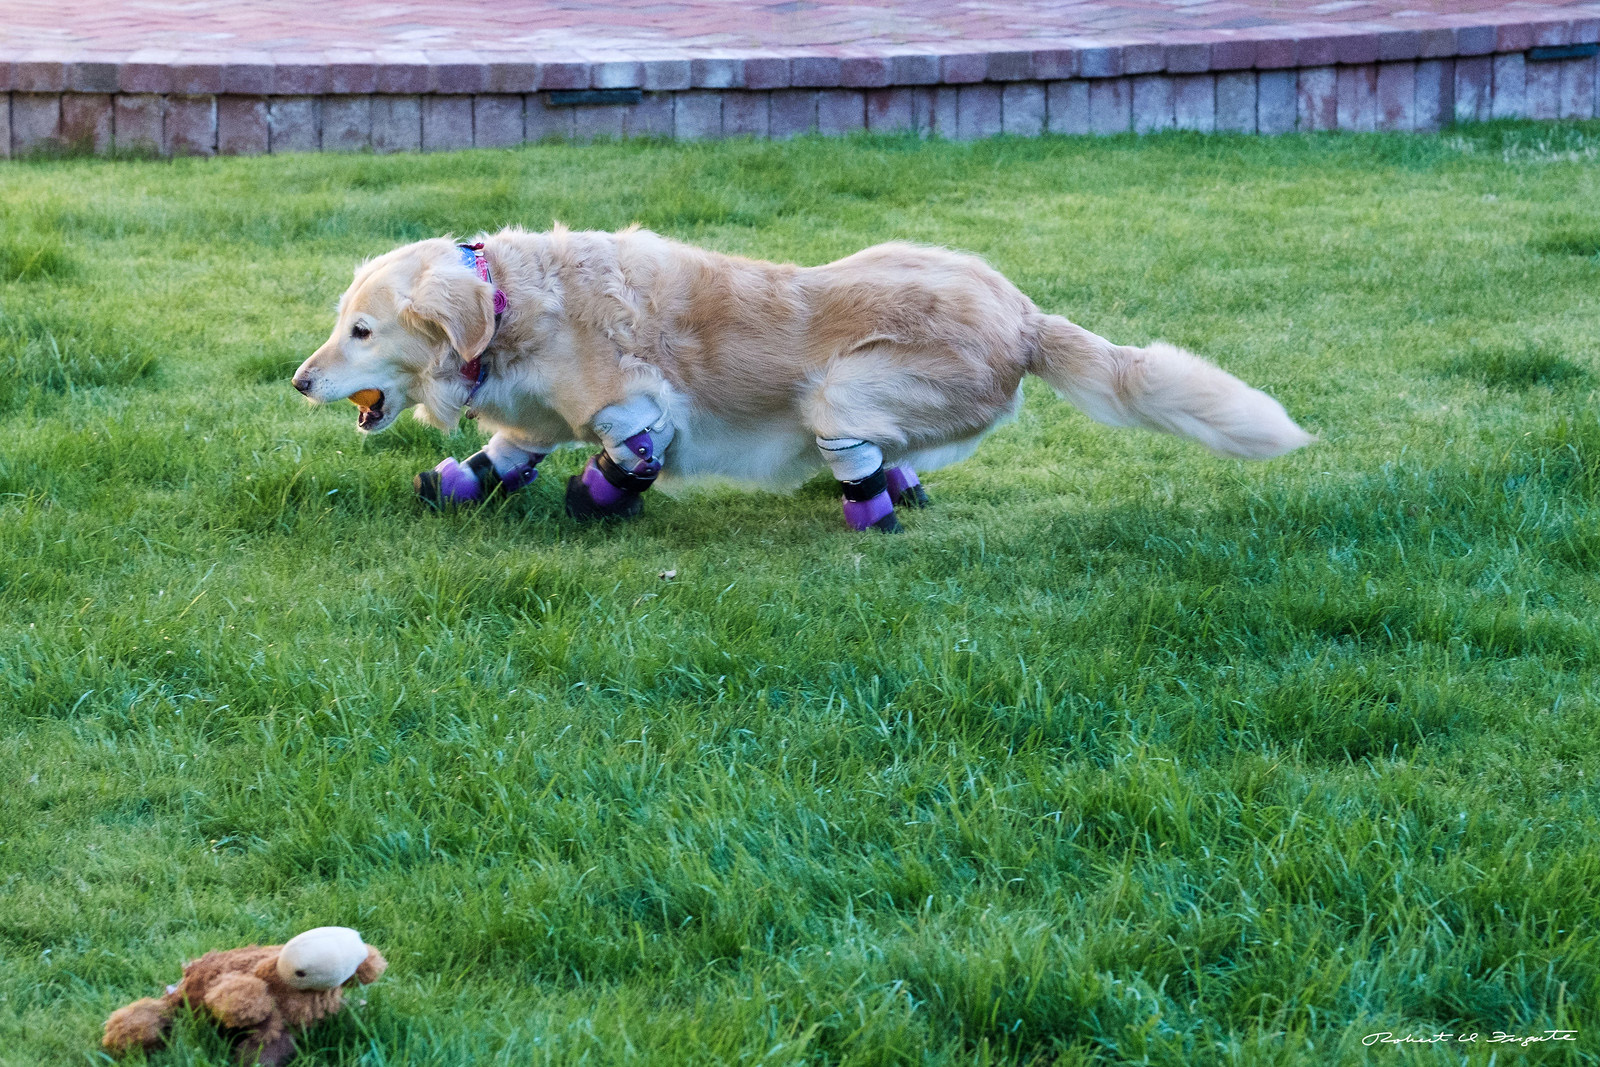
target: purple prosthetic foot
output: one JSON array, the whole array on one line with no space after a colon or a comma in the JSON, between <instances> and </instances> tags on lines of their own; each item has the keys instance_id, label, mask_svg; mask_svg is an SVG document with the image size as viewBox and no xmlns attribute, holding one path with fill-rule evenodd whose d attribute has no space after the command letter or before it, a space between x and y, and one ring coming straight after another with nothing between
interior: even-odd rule
<instances>
[{"instance_id":1,"label":"purple prosthetic foot","mask_svg":"<svg viewBox=\"0 0 1600 1067\"><path fill-rule=\"evenodd\" d=\"M569 479L565 503L566 510L571 517L583 521L611 518L627 518L635 516L642 511L641 494L613 485L601 470L595 457L591 457L581 474Z\"/></svg>"},{"instance_id":2,"label":"purple prosthetic foot","mask_svg":"<svg viewBox=\"0 0 1600 1067\"><path fill-rule=\"evenodd\" d=\"M528 462L503 475L498 474L487 454L480 450L461 464L453 456L441 461L434 469L420 473L414 480L414 488L423 501L435 507L476 503L483 501L497 490L507 494L523 488L537 479L537 465L544 455L534 453Z\"/></svg>"},{"instance_id":3,"label":"purple prosthetic foot","mask_svg":"<svg viewBox=\"0 0 1600 1067\"><path fill-rule=\"evenodd\" d=\"M502 490L507 493L515 492L533 483L538 477L537 465L545 456L536 452L528 462L500 476Z\"/></svg>"},{"instance_id":4,"label":"purple prosthetic foot","mask_svg":"<svg viewBox=\"0 0 1600 1067\"><path fill-rule=\"evenodd\" d=\"M482 485L474 473L462 465L453 457L448 457L432 469L416 476L414 486L419 496L427 503L436 507L452 504L476 503L486 495Z\"/></svg>"},{"instance_id":5,"label":"purple prosthetic foot","mask_svg":"<svg viewBox=\"0 0 1600 1067\"><path fill-rule=\"evenodd\" d=\"M929 506L930 500L913 468L907 465L891 468L886 473L887 491L893 503L899 506L915 508L924 508Z\"/></svg>"},{"instance_id":6,"label":"purple prosthetic foot","mask_svg":"<svg viewBox=\"0 0 1600 1067\"><path fill-rule=\"evenodd\" d=\"M843 512L846 523L852 530L861 531L874 528L886 533L899 532L900 526L894 514L894 506L887 491L882 491L865 500L852 500L847 497L843 498Z\"/></svg>"},{"instance_id":7,"label":"purple prosthetic foot","mask_svg":"<svg viewBox=\"0 0 1600 1067\"><path fill-rule=\"evenodd\" d=\"M649 431L641 431L622 442L630 467L624 467L605 450L590 458L581 475L569 479L565 508L570 516L581 521L609 518L628 518L638 515L642 509L641 494L651 487L662 468L663 460Z\"/></svg>"}]
</instances>

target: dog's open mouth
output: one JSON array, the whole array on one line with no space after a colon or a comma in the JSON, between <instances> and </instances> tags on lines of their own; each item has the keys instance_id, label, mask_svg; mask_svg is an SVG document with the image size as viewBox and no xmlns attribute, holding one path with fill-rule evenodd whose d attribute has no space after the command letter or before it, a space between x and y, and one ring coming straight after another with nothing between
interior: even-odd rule
<instances>
[{"instance_id":1,"label":"dog's open mouth","mask_svg":"<svg viewBox=\"0 0 1600 1067\"><path fill-rule=\"evenodd\" d=\"M348 398L359 407L358 427L363 430L370 430L382 423L385 414L384 407L385 396L381 390L373 389L363 389L353 394Z\"/></svg>"}]
</instances>

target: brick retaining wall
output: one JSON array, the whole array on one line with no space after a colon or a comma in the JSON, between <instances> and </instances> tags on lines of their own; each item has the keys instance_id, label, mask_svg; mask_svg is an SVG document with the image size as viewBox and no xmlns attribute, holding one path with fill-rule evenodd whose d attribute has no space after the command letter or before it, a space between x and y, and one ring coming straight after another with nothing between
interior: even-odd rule
<instances>
[{"instance_id":1,"label":"brick retaining wall","mask_svg":"<svg viewBox=\"0 0 1600 1067\"><path fill-rule=\"evenodd\" d=\"M0 155L41 149L207 155L324 151L431 151L556 139L770 137L906 130L964 140L994 135L1103 134L1181 129L1275 134L1299 130L1432 130L1448 124L1499 118L1593 118L1597 113L1596 49L1600 19L1276 40L1134 45L1021 52L855 57L761 57L606 63L300 64L0 63Z\"/></svg>"}]
</instances>

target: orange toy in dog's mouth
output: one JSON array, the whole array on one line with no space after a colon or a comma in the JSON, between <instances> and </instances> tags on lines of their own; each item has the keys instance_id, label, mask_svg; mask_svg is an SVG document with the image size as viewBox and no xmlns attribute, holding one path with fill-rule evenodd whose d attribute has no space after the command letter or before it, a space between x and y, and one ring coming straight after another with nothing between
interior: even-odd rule
<instances>
[{"instance_id":1,"label":"orange toy in dog's mouth","mask_svg":"<svg viewBox=\"0 0 1600 1067\"><path fill-rule=\"evenodd\" d=\"M360 410L358 418L358 426L363 429L369 429L381 422L384 416L382 391L377 389L363 389L352 394L347 398L357 405Z\"/></svg>"}]
</instances>

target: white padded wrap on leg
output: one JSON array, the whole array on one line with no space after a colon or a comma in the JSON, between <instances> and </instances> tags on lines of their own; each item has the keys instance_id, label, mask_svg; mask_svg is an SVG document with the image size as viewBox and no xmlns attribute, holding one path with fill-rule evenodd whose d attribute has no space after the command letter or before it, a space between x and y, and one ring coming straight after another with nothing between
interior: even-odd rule
<instances>
[{"instance_id":1,"label":"white padded wrap on leg","mask_svg":"<svg viewBox=\"0 0 1600 1067\"><path fill-rule=\"evenodd\" d=\"M503 430L494 434L483 450L488 456L498 474L505 475L529 462L534 455L542 455L554 450L550 447L528 447L515 443Z\"/></svg>"},{"instance_id":2,"label":"white padded wrap on leg","mask_svg":"<svg viewBox=\"0 0 1600 1067\"><path fill-rule=\"evenodd\" d=\"M836 438L832 439L816 437L817 445L836 480L855 482L874 474L883 465L883 455L878 446L862 440L850 438Z\"/></svg>"},{"instance_id":3,"label":"white padded wrap on leg","mask_svg":"<svg viewBox=\"0 0 1600 1067\"><path fill-rule=\"evenodd\" d=\"M624 445L626 440L643 431L649 430L656 457L663 455L674 434L674 429L660 405L652 397L640 395L631 398L623 403L602 408L590 422L612 460L625 470L631 471L643 461Z\"/></svg>"}]
</instances>

